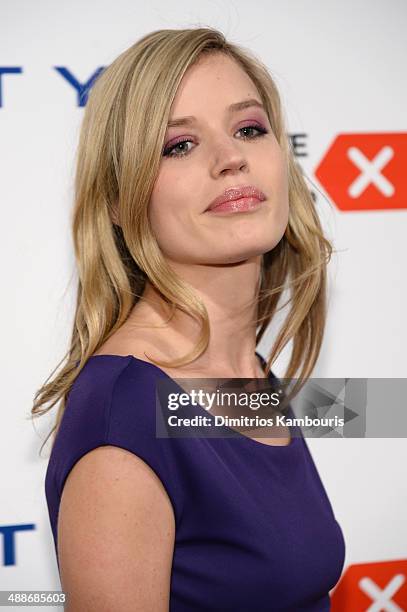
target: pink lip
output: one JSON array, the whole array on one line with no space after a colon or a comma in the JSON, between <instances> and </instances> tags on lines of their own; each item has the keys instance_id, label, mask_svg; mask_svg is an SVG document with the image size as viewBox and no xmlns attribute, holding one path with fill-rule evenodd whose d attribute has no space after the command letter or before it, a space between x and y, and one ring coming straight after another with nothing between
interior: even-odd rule
<instances>
[{"instance_id":1,"label":"pink lip","mask_svg":"<svg viewBox=\"0 0 407 612\"><path fill-rule=\"evenodd\" d=\"M251 185L247 185L243 186L238 186L226 189L223 193L212 201L206 211L210 211L216 209L220 211L222 210L226 211L231 210L231 211L250 210L254 208L259 202L263 201L267 198L262 191Z\"/></svg>"}]
</instances>

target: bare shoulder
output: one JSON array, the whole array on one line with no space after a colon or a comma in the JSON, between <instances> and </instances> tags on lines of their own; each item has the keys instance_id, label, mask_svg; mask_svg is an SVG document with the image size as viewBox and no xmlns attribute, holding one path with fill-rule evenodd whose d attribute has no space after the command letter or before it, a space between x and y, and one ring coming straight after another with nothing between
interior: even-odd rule
<instances>
[{"instance_id":1,"label":"bare shoulder","mask_svg":"<svg viewBox=\"0 0 407 612\"><path fill-rule=\"evenodd\" d=\"M65 608L68 612L83 612L96 609L102 612L163 612L169 609L170 580L175 534L175 519L172 505L163 485L157 475L141 458L122 448L108 445L96 448L86 454L75 464L68 476L62 494L58 522L58 554L62 589L67 595L68 604Z\"/></svg>"}]
</instances>

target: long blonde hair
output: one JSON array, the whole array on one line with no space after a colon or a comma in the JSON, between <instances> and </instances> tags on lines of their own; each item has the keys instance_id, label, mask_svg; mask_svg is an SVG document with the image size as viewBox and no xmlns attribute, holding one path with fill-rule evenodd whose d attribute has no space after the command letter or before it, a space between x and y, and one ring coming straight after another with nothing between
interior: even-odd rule
<instances>
[{"instance_id":1,"label":"long blonde hair","mask_svg":"<svg viewBox=\"0 0 407 612\"><path fill-rule=\"evenodd\" d=\"M173 312L177 308L194 317L201 324L201 335L194 349L185 356L171 362L154 361L158 366L177 367L191 362L205 352L209 339L209 322L206 308L190 286L175 274L164 258L152 232L147 213L148 205L159 168L170 109L183 75L203 54L223 52L240 64L257 87L275 135L284 153L288 170L289 192L289 221L284 235L276 247L263 256L258 296L256 345L260 340L278 309L279 301L286 289L290 289L289 310L267 360L267 372L288 342L294 342L285 378L298 377L302 385L310 375L319 354L325 325L327 267L333 248L323 234L311 193L295 160L285 128L279 93L267 68L250 51L227 41L221 32L208 26L189 29L163 29L149 33L120 55L100 74L90 92L83 119L77 152L72 230L78 276L77 299L70 348L35 396L31 416L43 415L59 402L55 424L44 443L54 431L55 438L71 387L89 357L124 323L143 292L147 279L154 285ZM113 221L119 208L120 226ZM62 363L62 369L50 380Z\"/></svg>"}]
</instances>

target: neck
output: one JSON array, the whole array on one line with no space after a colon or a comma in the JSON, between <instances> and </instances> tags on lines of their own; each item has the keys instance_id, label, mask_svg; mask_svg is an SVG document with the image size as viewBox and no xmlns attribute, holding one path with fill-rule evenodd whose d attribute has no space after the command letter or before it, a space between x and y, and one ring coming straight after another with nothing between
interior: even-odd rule
<instances>
[{"instance_id":1,"label":"neck","mask_svg":"<svg viewBox=\"0 0 407 612\"><path fill-rule=\"evenodd\" d=\"M256 345L256 332L257 296L261 266L261 256L255 256L242 262L226 265L185 265L178 262L170 262L174 271L193 288L194 292L201 298L208 312L210 327L210 337L208 346L204 353L191 364L191 370L204 371L217 371L217 376L244 377L258 377L262 375L259 362L255 355ZM196 320L187 314L177 309L172 319L162 327L154 329L158 345L171 347L171 359L178 358L192 350L198 340L200 327ZM129 325L162 325L166 322L170 311L157 290L147 281L143 295L132 311L128 321Z\"/></svg>"}]
</instances>

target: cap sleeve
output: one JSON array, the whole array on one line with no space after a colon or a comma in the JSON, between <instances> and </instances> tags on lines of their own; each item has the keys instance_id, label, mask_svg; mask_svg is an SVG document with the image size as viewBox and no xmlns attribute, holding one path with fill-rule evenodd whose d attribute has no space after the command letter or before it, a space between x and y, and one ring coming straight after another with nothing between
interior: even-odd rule
<instances>
[{"instance_id":1,"label":"cap sleeve","mask_svg":"<svg viewBox=\"0 0 407 612\"><path fill-rule=\"evenodd\" d=\"M107 419L106 443L121 447L133 453L143 460L156 474L164 487L173 506L176 523L180 520L183 507L183 487L180 479L182 458L180 446L183 442L172 438L160 438L156 436L156 383L159 377L152 369L144 369L131 360L127 367L118 378L115 384L108 410Z\"/></svg>"},{"instance_id":2,"label":"cap sleeve","mask_svg":"<svg viewBox=\"0 0 407 612\"><path fill-rule=\"evenodd\" d=\"M102 446L110 445L122 448L142 459L156 474L167 493L173 508L176 524L180 520L183 504L182 488L179 483L178 465L180 460L176 452L176 440L155 437L155 389L156 377L152 371L136 367L131 357L102 355L98 355L87 362L72 386L51 453L45 478L45 491L55 546L57 551L57 524L59 508L64 485L69 474L79 459L92 450Z\"/></svg>"}]
</instances>

